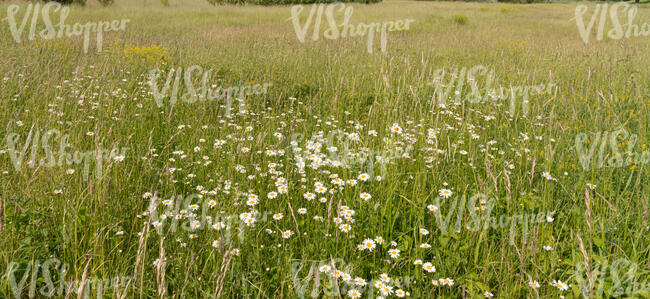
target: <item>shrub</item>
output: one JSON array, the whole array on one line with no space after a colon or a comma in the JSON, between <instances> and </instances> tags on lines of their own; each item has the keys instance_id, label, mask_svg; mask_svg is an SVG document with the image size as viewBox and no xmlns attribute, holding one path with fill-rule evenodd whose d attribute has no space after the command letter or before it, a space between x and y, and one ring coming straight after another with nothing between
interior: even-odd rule
<instances>
[{"instance_id":1,"label":"shrub","mask_svg":"<svg viewBox=\"0 0 650 299\"><path fill-rule=\"evenodd\" d=\"M104 7L112 5L114 2L114 0L98 0L103 7L104 5Z\"/></svg>"},{"instance_id":2,"label":"shrub","mask_svg":"<svg viewBox=\"0 0 650 299\"><path fill-rule=\"evenodd\" d=\"M214 5L219 4L246 4L269 5L279 5L302 4L328 3L342 2L363 3L367 4L380 2L383 0L207 0L209 3Z\"/></svg>"},{"instance_id":3,"label":"shrub","mask_svg":"<svg viewBox=\"0 0 650 299\"><path fill-rule=\"evenodd\" d=\"M462 25L466 24L468 19L466 15L460 14L456 14L452 16L452 20L456 23L460 25Z\"/></svg>"},{"instance_id":4,"label":"shrub","mask_svg":"<svg viewBox=\"0 0 650 299\"><path fill-rule=\"evenodd\" d=\"M75 4L84 6L86 4L86 0L43 0L43 2L49 2L51 1L59 3L65 5Z\"/></svg>"}]
</instances>

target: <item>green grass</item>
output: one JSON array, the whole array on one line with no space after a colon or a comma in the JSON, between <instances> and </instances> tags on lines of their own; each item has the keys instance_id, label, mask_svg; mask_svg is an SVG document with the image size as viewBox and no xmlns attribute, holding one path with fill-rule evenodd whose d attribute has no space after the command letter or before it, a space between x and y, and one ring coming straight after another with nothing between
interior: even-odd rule
<instances>
[{"instance_id":1,"label":"green grass","mask_svg":"<svg viewBox=\"0 0 650 299\"><path fill-rule=\"evenodd\" d=\"M88 53L83 54L81 37L14 42L5 19L0 27L0 119L4 125L0 169L3 231L0 240L0 297L13 295L6 269L14 262L25 268L31 261L55 258L70 266L65 280L133 276L125 298L203 298L219 294L223 297L295 298L312 265L337 259L336 266L370 282L386 272L391 278L410 277L408 286L401 287L414 298L479 298L487 290L502 298L579 298L580 263L587 262L591 268L623 258L639 266L632 279L648 282L650 269L648 165L583 169L575 149L575 137L584 132L592 143L597 132L625 129L639 137L633 152L649 151L650 39L644 37L583 43L573 17L577 3L516 5L389 0L372 6L355 4L351 24L415 19L407 31L388 32L386 52L381 52L376 36L373 55L366 52L366 37L299 42L289 19L291 7L211 6L205 1L171 1L168 8L158 1L119 1L106 9L96 3L72 8L67 23L130 19L125 31L105 33L103 51L97 54L93 35ZM237 107L229 117L222 101L156 106L147 82L149 71L194 66L212 70L212 83L223 87L272 82L267 94L246 98L244 111ZM439 106L431 85L436 69L472 68L478 64L495 71L497 86L522 86L553 82L557 86L549 93L529 97L529 111L525 116L520 101L511 117L508 101ZM83 179L81 164L14 169L5 138L18 133L20 150L33 126L32 134L55 129L70 136L68 152L127 147L123 161L108 160L102 167L102 176ZM441 189L450 189L455 195L438 204L442 218L447 217L453 201L483 193L494 199L493 217L554 212L554 222L532 223L525 238L519 225L512 243L509 225L477 231L465 228L443 232L434 213L428 211ZM146 213L153 198L142 198L148 191L161 200L199 193L199 189L216 191L192 202L200 205L214 199L217 206L205 209L211 217L232 225L231 231L202 229L193 240L185 229L169 232L166 222L162 236L146 224L152 217ZM398 149L409 149L407 157L392 158L379 182L373 179L338 189L329 175L349 181L368 171L381 174L382 164L367 165L342 159L345 146L352 153L372 152L379 155ZM318 131L323 154L348 162L350 168L327 166L299 171L292 140L304 151ZM252 208L246 205L246 193L259 195L257 225L248 227L237 218ZM333 221L343 205L355 211L351 232L342 232ZM616 282L611 270L593 281L592 295L602 281L607 293ZM316 181L338 191L307 200L303 193L314 192ZM372 251L356 249L363 240L380 236L386 241ZM267 198L280 177L286 180L289 193ZM487 213L466 210L460 217L463 227ZM650 16L648 4L639 5L636 23L640 25ZM360 141L344 143L338 130L358 134ZM454 286L434 286L431 280L448 277L455 281ZM572 286L563 292L548 284L558 279ZM402 251L397 259L389 258L390 240ZM429 274L414 261L431 262L437 271ZM163 272L152 265L158 257L166 257ZM320 292L333 286L321 275ZM52 136L50 143L58 154L60 138ZM469 20L461 27L453 17L463 15ZM403 130L402 135L389 131L396 122ZM332 156L326 148L334 144L340 153ZM540 281L539 290L527 286L530 280ZM103 290L106 297L115 297L115 288ZM41 271L37 289L47 286ZM266 150L284 151L284 155L266 155ZM10 3L0 3L3 19ZM453 212L449 226L454 228L458 215ZM280 234L289 229L294 234L286 240ZM363 192L373 196L367 202L359 198ZM309 298L314 286L311 282L304 293ZM227 253L234 248L241 250L237 257ZM546 180L542 173L549 172L556 180ZM219 249L211 246L213 241L222 239ZM435 138L428 137L429 128L437 132ZM12 273L19 281L24 270ZM619 140L622 154L627 140ZM282 212L280 221L271 217Z\"/></svg>"}]
</instances>

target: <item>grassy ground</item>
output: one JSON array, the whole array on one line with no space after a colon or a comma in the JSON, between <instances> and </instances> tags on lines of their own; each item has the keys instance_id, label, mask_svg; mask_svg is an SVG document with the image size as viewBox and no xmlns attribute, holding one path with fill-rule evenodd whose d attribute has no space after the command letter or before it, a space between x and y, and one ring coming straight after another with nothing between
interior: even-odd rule
<instances>
[{"instance_id":1,"label":"grassy ground","mask_svg":"<svg viewBox=\"0 0 650 299\"><path fill-rule=\"evenodd\" d=\"M605 297L618 291L647 298L650 291L649 190L648 164L596 167L597 149L589 169L582 168L575 138L587 134L586 151L601 133L624 129L631 134L614 141L621 153L649 151L650 41L649 37L583 42L573 17L577 3L528 5L478 3L387 1L373 6L355 5L351 23L414 19L409 31L389 32L386 52L381 52L376 40L373 54L367 53L365 37L299 42L289 19L291 7L209 6L206 1L173 1L168 8L155 1L120 1L106 9L94 4L71 10L67 23L130 19L125 30L105 33L102 53L96 53L93 35L88 53L83 53L81 37L14 42L6 19L0 27L0 120L3 124L0 169L3 232L0 241L0 297L24 297L52 289L59 290L59 283L129 276L129 285L85 288L94 296L201 298L213 296L266 298L316 296L343 297L353 288L374 299L382 290L350 284L344 276L333 278L315 268L327 264L374 285L384 272L391 278L392 298L400 288L415 298L483 297L486 290L501 298ZM556 84L549 93L531 96L527 114L519 100L512 116L509 101L443 103L429 85L437 69L471 68L478 64L495 71L497 86ZM228 115L225 100L156 105L148 82L151 69L163 69L160 86L172 68L188 68L194 64L213 71L212 83L223 87L272 82L266 94L248 97ZM62 136L69 135L67 153L129 147L102 160L100 176L93 160L86 180L82 164L27 165L34 149L28 145L22 168L15 168L7 140L19 135L16 150L22 150L27 138L50 130L59 130L49 140L58 161ZM639 26L649 20L650 7L642 3L635 21ZM383 238L373 250L356 248L366 239ZM358 158L367 152L390 160L361 163ZM55 257L61 266L33 267ZM569 285L567 291L551 285L554 279ZM434 265L436 272L428 272L417 261ZM36 144L36 162L47 154ZM463 25L451 16L461 14L468 18ZM11 1L0 3L3 19ZM486 202L468 203L482 193ZM522 215L545 215L523 222ZM603 152L608 160L613 153L608 144ZM398 258L389 256L394 247L400 250ZM491 224L490 217L507 223Z\"/></svg>"}]
</instances>

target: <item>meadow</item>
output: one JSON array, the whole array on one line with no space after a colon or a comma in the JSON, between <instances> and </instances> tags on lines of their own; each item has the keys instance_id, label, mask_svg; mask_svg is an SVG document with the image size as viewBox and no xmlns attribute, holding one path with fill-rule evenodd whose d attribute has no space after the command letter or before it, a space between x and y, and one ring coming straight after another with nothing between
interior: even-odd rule
<instances>
[{"instance_id":1,"label":"meadow","mask_svg":"<svg viewBox=\"0 0 650 299\"><path fill-rule=\"evenodd\" d=\"M8 20L9 8L18 3L18 25L27 11L27 2L0 1L0 123L5 124L0 137L0 298L52 297L163 298L492 298L650 298L650 156L650 37L597 38L597 22L586 44L575 19L576 6L585 4L591 16L597 3L510 4L387 0L373 5L352 4L351 24L413 19L407 29L387 32L383 52L380 32L369 46L368 37L313 38L311 26L301 43L292 21L292 6L213 5L199 0L170 1L169 7L152 0L118 0L107 8L94 2L70 8L67 24L130 20L103 33L100 52L97 32L89 35L85 52L83 36L65 35L47 40L38 34L46 25L39 19L35 39L28 39L32 19L28 19L18 43ZM634 24L650 23L650 4L640 3ZM311 6L305 6L299 22L304 23ZM51 11L52 20L58 24L58 12ZM325 16L320 31L327 30Z\"/></svg>"}]
</instances>

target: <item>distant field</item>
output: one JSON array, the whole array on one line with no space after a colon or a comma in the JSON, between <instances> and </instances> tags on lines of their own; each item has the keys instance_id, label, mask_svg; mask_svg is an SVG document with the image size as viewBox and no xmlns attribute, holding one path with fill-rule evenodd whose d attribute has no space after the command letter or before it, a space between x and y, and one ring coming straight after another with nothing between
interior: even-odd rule
<instances>
[{"instance_id":1,"label":"distant field","mask_svg":"<svg viewBox=\"0 0 650 299\"><path fill-rule=\"evenodd\" d=\"M384 52L379 29L369 46L367 36L326 39L327 21L324 15L317 40L313 40L313 25L307 28L303 44L291 20L293 7L215 6L199 0L170 1L118 1L106 9L95 2L71 9L65 24L129 20L102 35L101 52L97 51L97 33L90 33L86 52L83 37L40 38L43 21L38 18L35 40L28 39L32 18L25 18L26 2L0 2L0 122L6 126L0 135L0 273L0 298L82 297L135 298L357 298L401 297L426 298L590 298L625 297L650 298L650 145L650 37L642 35L618 38L607 37L613 20L605 14L604 39L598 40L599 19L595 17L591 33L582 37L575 18L577 5L588 5L583 25L588 26L595 3L533 4L529 5L388 0L374 5L345 4L353 9L349 24L412 20L408 27L386 33ZM650 4L638 4L633 24L650 33ZM25 26L17 44L7 16L13 4L21 5L15 20ZM304 6L299 24L304 25L311 6ZM618 13L622 21L631 15L630 9ZM53 23L59 23L58 11L50 12Z\"/></svg>"}]
</instances>

